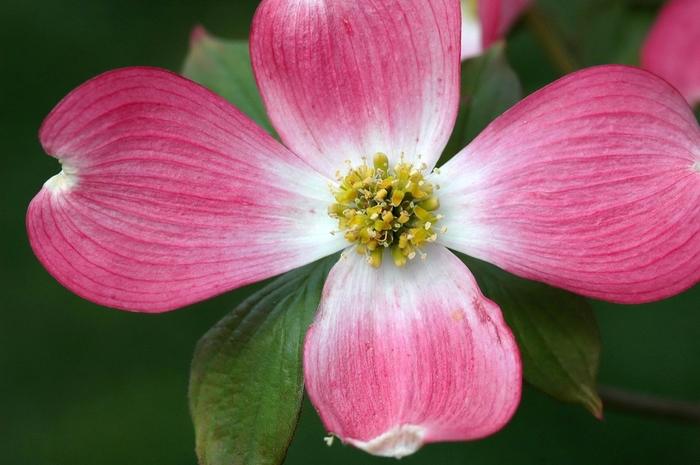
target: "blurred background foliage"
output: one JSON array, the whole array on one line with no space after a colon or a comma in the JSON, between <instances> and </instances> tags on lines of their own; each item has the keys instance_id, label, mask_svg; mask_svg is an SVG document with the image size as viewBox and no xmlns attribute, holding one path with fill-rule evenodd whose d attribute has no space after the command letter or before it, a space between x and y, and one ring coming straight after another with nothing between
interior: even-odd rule
<instances>
[{"instance_id":1,"label":"blurred background foliage","mask_svg":"<svg viewBox=\"0 0 700 465\"><path fill-rule=\"evenodd\" d=\"M190 361L197 339L255 289L251 286L181 310L160 315L133 314L99 307L70 293L49 276L31 252L23 223L27 205L46 179L60 170L55 160L43 153L37 138L38 127L54 105L73 88L97 74L119 67L145 65L180 71L191 29L199 23L220 37L246 38L257 0L29 0L0 2L0 152L3 177L0 188L0 464L144 464L195 464L194 435L187 409L187 388ZM537 464L700 463L700 427L694 424L605 409L605 421L598 421L579 406L560 404L527 387L517 415L502 432L484 440L468 443L430 445L401 463L416 464ZM700 285L684 293L662 302L638 306L622 306L593 301L603 338L600 384L671 398L700 401ZM611 62L636 64L638 48L661 2L656 0L538 0L537 11L526 16L508 36L507 55L527 94L552 81L567 69ZM313 408L307 403L285 464L388 462L338 444L328 448L323 441L325 432ZM559 47L566 59L551 60Z\"/></svg>"}]
</instances>

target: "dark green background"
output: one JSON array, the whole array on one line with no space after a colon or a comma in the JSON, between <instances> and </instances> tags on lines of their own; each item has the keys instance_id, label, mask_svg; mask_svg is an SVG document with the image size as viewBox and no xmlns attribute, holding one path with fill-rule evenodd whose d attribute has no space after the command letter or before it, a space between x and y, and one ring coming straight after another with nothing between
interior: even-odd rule
<instances>
[{"instance_id":1,"label":"dark green background","mask_svg":"<svg viewBox=\"0 0 700 465\"><path fill-rule=\"evenodd\" d=\"M113 0L0 1L0 251L0 464L196 464L193 433L187 410L188 366L197 339L250 292L247 288L177 311L160 315L140 315L103 308L80 299L54 282L29 249L23 218L29 202L45 180L60 170L56 161L43 153L36 136L39 126L52 107L75 86L102 72L123 66L150 65L178 71L187 49L189 30L200 23L219 37L245 38L257 1ZM430 445L400 463L490 464L627 463L700 463L700 427L689 424L606 410L604 421L595 420L580 407L557 403L527 388L520 409L511 423L498 435L472 443ZM626 307L594 302L603 335L601 383L664 396L700 400L700 286L662 303ZM581 37L581 63L590 64L612 60L631 62L657 2L610 2L580 1L571 4L596 4L600 14L591 27L580 26L581 11L573 7L552 27L565 35ZM286 464L394 462L373 458L337 443L329 449L323 442L324 431L314 410L307 404ZM509 55L529 92L556 76L522 23L509 41ZM541 1L546 12L557 1Z\"/></svg>"}]
</instances>

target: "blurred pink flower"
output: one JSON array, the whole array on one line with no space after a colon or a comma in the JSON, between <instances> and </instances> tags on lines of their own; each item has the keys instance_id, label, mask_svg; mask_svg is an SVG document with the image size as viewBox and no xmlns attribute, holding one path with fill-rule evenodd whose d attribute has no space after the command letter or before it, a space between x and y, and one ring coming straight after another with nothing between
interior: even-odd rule
<instances>
[{"instance_id":1,"label":"blurred pink flower","mask_svg":"<svg viewBox=\"0 0 700 465\"><path fill-rule=\"evenodd\" d=\"M461 56L462 60L478 55L487 49L496 41L502 38L524 10L530 5L531 0L461 0L462 16L462 23Z\"/></svg>"},{"instance_id":2,"label":"blurred pink flower","mask_svg":"<svg viewBox=\"0 0 700 465\"><path fill-rule=\"evenodd\" d=\"M28 209L27 225L32 248L50 273L70 290L99 304L136 311L161 313L284 272L345 249L326 280L318 313L304 344L304 370L308 393L328 430L345 441L377 455L404 456L428 442L477 439L497 431L512 417L521 396L521 365L515 341L496 304L483 296L469 270L448 248L486 260L509 271L596 298L631 303L661 299L688 288L700 279L700 128L684 100L665 82L642 70L612 65L575 73L534 94L500 117L440 170L433 170L454 125L459 101L460 17L458 0L329 0L322 2L263 0L256 14L250 40L253 67L269 116L284 144L280 144L229 103L204 88L170 72L149 68L124 69L103 74L74 90L48 116L39 133L44 149L62 162L63 171L47 181Z\"/></svg>"},{"instance_id":3,"label":"blurred pink flower","mask_svg":"<svg viewBox=\"0 0 700 465\"><path fill-rule=\"evenodd\" d=\"M700 0L671 0L662 8L643 45L641 53L641 66L665 79L677 88L691 105L700 105Z\"/></svg>"}]
</instances>

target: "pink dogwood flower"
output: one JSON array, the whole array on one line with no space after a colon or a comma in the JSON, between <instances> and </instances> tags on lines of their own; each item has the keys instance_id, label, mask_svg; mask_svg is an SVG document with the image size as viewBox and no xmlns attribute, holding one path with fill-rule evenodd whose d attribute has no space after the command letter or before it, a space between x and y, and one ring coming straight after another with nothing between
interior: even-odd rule
<instances>
[{"instance_id":1,"label":"pink dogwood flower","mask_svg":"<svg viewBox=\"0 0 700 465\"><path fill-rule=\"evenodd\" d=\"M643 45L641 53L641 66L665 79L676 87L691 105L700 105L700 0L670 0L661 10Z\"/></svg>"},{"instance_id":2,"label":"pink dogwood flower","mask_svg":"<svg viewBox=\"0 0 700 465\"><path fill-rule=\"evenodd\" d=\"M250 41L253 70L270 117L284 145L279 143L226 101L204 88L170 72L148 68L123 69L103 74L72 91L48 116L39 133L44 148L64 165L61 173L48 180L28 209L27 225L32 247L49 272L72 291L99 304L134 311L162 313L303 265L345 249L327 278L316 319L308 331L304 349L305 386L327 429L342 440L374 454L401 457L429 442L478 439L503 428L518 406L521 390L521 363L515 341L496 304L483 296L469 270L448 248L486 260L514 273L597 298L628 303L658 300L686 289L700 279L700 128L683 98L663 80L635 67L605 66L575 73L534 94L504 114L440 170L432 170L454 125L458 108L461 15L459 0L263 0L254 19Z\"/></svg>"},{"instance_id":3,"label":"pink dogwood flower","mask_svg":"<svg viewBox=\"0 0 700 465\"><path fill-rule=\"evenodd\" d=\"M504 37L510 28L524 10L531 4L531 0L461 0L462 14L462 21L461 56L462 60L479 55L488 48L496 41Z\"/></svg>"}]
</instances>

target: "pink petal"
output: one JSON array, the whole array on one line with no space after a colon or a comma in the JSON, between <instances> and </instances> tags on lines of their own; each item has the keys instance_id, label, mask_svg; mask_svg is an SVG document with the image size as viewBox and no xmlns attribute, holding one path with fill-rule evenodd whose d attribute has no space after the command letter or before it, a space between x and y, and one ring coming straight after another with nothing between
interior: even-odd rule
<instances>
[{"instance_id":1,"label":"pink petal","mask_svg":"<svg viewBox=\"0 0 700 465\"><path fill-rule=\"evenodd\" d=\"M364 264L364 257L352 251L333 268L326 282L318 314L307 335L305 346L304 365L307 390L327 429L344 441L376 455L401 457L412 453L424 443L478 439L496 432L508 422L518 405L521 391L521 365L514 337L504 321L497 305L483 296L468 269L451 252L440 246L426 246L427 261L413 260L401 269L386 259L378 270Z\"/></svg>"},{"instance_id":2,"label":"pink petal","mask_svg":"<svg viewBox=\"0 0 700 465\"><path fill-rule=\"evenodd\" d=\"M344 161L350 159L357 165L363 155L370 158L377 152L384 152L395 162L403 152L409 162L419 153L432 168L449 138L457 114L459 91L460 18L458 0L352 0L301 1L295 0L263 0L256 14L251 32L251 56L256 77L271 120L286 145L309 163L328 176L345 167Z\"/></svg>"},{"instance_id":3,"label":"pink petal","mask_svg":"<svg viewBox=\"0 0 700 465\"><path fill-rule=\"evenodd\" d=\"M672 0L665 5L660 12L643 46L641 53L641 63L642 67L662 77L675 86L692 105L700 103L700 0Z\"/></svg>"},{"instance_id":4,"label":"pink petal","mask_svg":"<svg viewBox=\"0 0 700 465\"><path fill-rule=\"evenodd\" d=\"M688 288L700 279L700 129L690 108L673 88L652 74L636 68L617 66L600 66L569 75L525 99L486 128L484 132L442 169L440 199L446 232L437 238L442 244L497 265L523 277L538 280L588 296L624 303L651 301L667 297Z\"/></svg>"},{"instance_id":5,"label":"pink petal","mask_svg":"<svg viewBox=\"0 0 700 465\"><path fill-rule=\"evenodd\" d=\"M62 284L85 298L104 305L131 310L155 312L176 308L302 265L333 252L348 244L328 233L336 227L325 211L331 198L324 179L221 98L193 82L164 70L137 68L108 72L75 89L52 112L41 127L40 138L46 151L62 161L63 173L49 180L28 208L27 223L31 244L42 263Z\"/></svg>"},{"instance_id":6,"label":"pink petal","mask_svg":"<svg viewBox=\"0 0 700 465\"><path fill-rule=\"evenodd\" d=\"M482 25L482 44L483 50L487 49L496 41L504 37L510 28L526 8L530 6L531 0L479 0L478 5L479 14Z\"/></svg>"}]
</instances>

